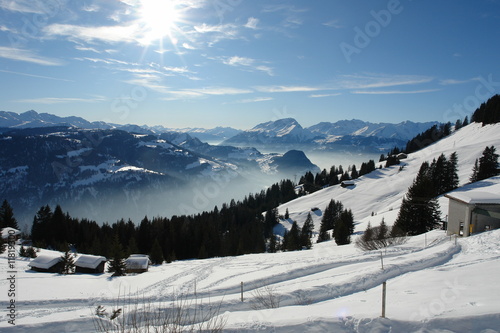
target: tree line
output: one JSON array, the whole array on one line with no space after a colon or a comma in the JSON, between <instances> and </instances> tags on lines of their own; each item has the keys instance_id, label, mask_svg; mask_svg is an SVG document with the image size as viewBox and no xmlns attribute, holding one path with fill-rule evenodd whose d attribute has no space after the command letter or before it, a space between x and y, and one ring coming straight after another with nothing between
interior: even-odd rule
<instances>
[{"instance_id":1,"label":"tree line","mask_svg":"<svg viewBox=\"0 0 500 333\"><path fill-rule=\"evenodd\" d=\"M64 212L59 205L53 210L47 205L40 208L34 218L31 230L31 238L35 246L63 251L71 244L77 252L100 255L111 257L116 250L117 243L125 255L135 253L154 254L153 258L162 258L168 262L178 259L205 258L219 256L230 256L243 254L265 252L266 242L272 233L272 228L279 222L275 219L266 221L261 213L297 197L294 183L289 180L283 180L256 194L249 194L241 201L231 200L230 204L223 204L220 209L216 206L212 211L191 215L174 216L170 218L160 217L149 218L145 217L137 224L130 220L126 221L123 219L112 224L105 223L101 225L92 220L75 218Z\"/></svg>"}]
</instances>

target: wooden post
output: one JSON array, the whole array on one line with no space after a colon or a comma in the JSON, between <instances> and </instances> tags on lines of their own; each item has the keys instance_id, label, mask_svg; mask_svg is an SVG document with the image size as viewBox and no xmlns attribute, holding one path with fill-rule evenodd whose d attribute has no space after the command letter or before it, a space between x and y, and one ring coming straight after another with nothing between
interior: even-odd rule
<instances>
[{"instance_id":1,"label":"wooden post","mask_svg":"<svg viewBox=\"0 0 500 333\"><path fill-rule=\"evenodd\" d=\"M383 262L383 254L381 250L381 269L383 270L384 269Z\"/></svg>"},{"instance_id":2,"label":"wooden post","mask_svg":"<svg viewBox=\"0 0 500 333\"><path fill-rule=\"evenodd\" d=\"M243 295L243 282L241 282L241 302L245 301L244 300Z\"/></svg>"},{"instance_id":3,"label":"wooden post","mask_svg":"<svg viewBox=\"0 0 500 333\"><path fill-rule=\"evenodd\" d=\"M386 308L386 283L384 280L383 284L382 299L382 313L381 317L384 318L385 318Z\"/></svg>"}]
</instances>

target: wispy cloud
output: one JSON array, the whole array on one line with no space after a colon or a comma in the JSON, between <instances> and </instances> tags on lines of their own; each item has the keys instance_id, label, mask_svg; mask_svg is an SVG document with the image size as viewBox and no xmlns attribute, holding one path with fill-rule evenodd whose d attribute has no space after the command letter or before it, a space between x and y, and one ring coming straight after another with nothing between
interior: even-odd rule
<instances>
[{"instance_id":1,"label":"wispy cloud","mask_svg":"<svg viewBox=\"0 0 500 333\"><path fill-rule=\"evenodd\" d=\"M259 24L259 19L253 17L249 17L247 22L244 26L247 28L252 29L257 29L257 25Z\"/></svg>"},{"instance_id":2,"label":"wispy cloud","mask_svg":"<svg viewBox=\"0 0 500 333\"><path fill-rule=\"evenodd\" d=\"M18 12L28 14L47 14L49 10L54 10L47 7L42 1L36 0L0 0L0 8L9 11Z\"/></svg>"},{"instance_id":3,"label":"wispy cloud","mask_svg":"<svg viewBox=\"0 0 500 333\"><path fill-rule=\"evenodd\" d=\"M23 99L12 101L18 103L41 104L46 104L50 105L50 104L77 103L79 102L84 103L91 103L102 102L107 100L107 98L100 96L89 98L74 98L52 97L47 97L28 99Z\"/></svg>"},{"instance_id":4,"label":"wispy cloud","mask_svg":"<svg viewBox=\"0 0 500 333\"><path fill-rule=\"evenodd\" d=\"M443 85L454 85L463 84L479 80L480 79L476 77L476 78L467 79L465 80L447 79L440 80L440 84Z\"/></svg>"},{"instance_id":5,"label":"wispy cloud","mask_svg":"<svg viewBox=\"0 0 500 333\"><path fill-rule=\"evenodd\" d=\"M94 43L98 41L109 43L128 42L135 42L142 43L142 36L138 33L139 29L137 25L133 24L125 25L103 26L90 27L66 24L53 24L46 26L43 30L48 37L55 37L60 36L67 37L72 40L81 41L88 43Z\"/></svg>"},{"instance_id":6,"label":"wispy cloud","mask_svg":"<svg viewBox=\"0 0 500 333\"><path fill-rule=\"evenodd\" d=\"M323 87L305 86L286 86L274 85L272 86L256 86L255 89L260 92L269 93L276 93L297 92L308 92L326 90L328 89Z\"/></svg>"},{"instance_id":7,"label":"wispy cloud","mask_svg":"<svg viewBox=\"0 0 500 333\"><path fill-rule=\"evenodd\" d=\"M377 90L373 91L359 90L351 91L352 94L360 94L377 95L381 95L402 94L418 94L436 92L442 90L440 89L425 89L423 90L407 90L409 91L401 90L389 90L391 91Z\"/></svg>"},{"instance_id":8,"label":"wispy cloud","mask_svg":"<svg viewBox=\"0 0 500 333\"><path fill-rule=\"evenodd\" d=\"M60 78L46 76L38 75L27 73L18 72L5 70L0 70L0 72L2 72L10 74L20 75L29 77L45 79L61 81L68 82L74 82L76 81L72 80Z\"/></svg>"},{"instance_id":9,"label":"wispy cloud","mask_svg":"<svg viewBox=\"0 0 500 333\"><path fill-rule=\"evenodd\" d=\"M410 85L415 85L432 82L435 79L432 77L416 75L399 75L377 74L354 74L352 75L345 75L341 77L338 82L341 88L348 89L364 89L383 88Z\"/></svg>"},{"instance_id":10,"label":"wispy cloud","mask_svg":"<svg viewBox=\"0 0 500 333\"><path fill-rule=\"evenodd\" d=\"M269 5L265 6L262 12L267 13L277 13L283 16L284 18L280 24L285 28L297 28L303 25L303 18L298 14L309 11L308 9L300 8L290 5L282 4L284 5Z\"/></svg>"},{"instance_id":11,"label":"wispy cloud","mask_svg":"<svg viewBox=\"0 0 500 333\"><path fill-rule=\"evenodd\" d=\"M33 63L40 65L49 66L59 66L64 65L62 61L57 59L45 57L35 54L33 51L24 49L9 47L4 47L0 46L0 58L10 59L11 60Z\"/></svg>"},{"instance_id":12,"label":"wispy cloud","mask_svg":"<svg viewBox=\"0 0 500 333\"><path fill-rule=\"evenodd\" d=\"M166 100L183 100L197 98L201 98L211 96L218 96L235 95L252 93L253 91L248 89L244 89L231 87L202 87L204 88L185 89L169 90L164 92L169 95L161 99Z\"/></svg>"},{"instance_id":13,"label":"wispy cloud","mask_svg":"<svg viewBox=\"0 0 500 333\"><path fill-rule=\"evenodd\" d=\"M333 93L331 94L312 94L308 96L311 98L318 98L333 97L338 96L343 94L341 93Z\"/></svg>"},{"instance_id":14,"label":"wispy cloud","mask_svg":"<svg viewBox=\"0 0 500 333\"><path fill-rule=\"evenodd\" d=\"M339 29L343 27L340 23L340 20L336 19L334 19L327 22L323 23L323 25L332 28Z\"/></svg>"},{"instance_id":15,"label":"wispy cloud","mask_svg":"<svg viewBox=\"0 0 500 333\"><path fill-rule=\"evenodd\" d=\"M227 104L241 104L252 103L263 102L273 100L273 98L271 97L256 97L254 98L244 99L226 103Z\"/></svg>"},{"instance_id":16,"label":"wispy cloud","mask_svg":"<svg viewBox=\"0 0 500 333\"><path fill-rule=\"evenodd\" d=\"M221 60L225 64L230 66L242 68L242 69L252 71L260 71L272 76L274 75L272 67L262 64L258 64L258 60L252 58L236 56L231 57L222 57L216 58Z\"/></svg>"}]
</instances>

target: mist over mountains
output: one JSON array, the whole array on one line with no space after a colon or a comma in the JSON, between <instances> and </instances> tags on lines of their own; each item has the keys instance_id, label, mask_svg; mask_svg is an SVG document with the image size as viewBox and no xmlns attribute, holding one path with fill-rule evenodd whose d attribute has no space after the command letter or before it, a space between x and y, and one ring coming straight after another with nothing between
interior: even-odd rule
<instances>
[{"instance_id":1,"label":"mist over mountains","mask_svg":"<svg viewBox=\"0 0 500 333\"><path fill-rule=\"evenodd\" d=\"M91 218L97 221L114 221L120 218L131 218L136 221L146 216L188 214L210 209L234 198L240 198L251 192L256 192L283 178L294 179L308 171L315 173L321 171L307 156L319 150L331 166L338 162L330 152L336 150L343 155L356 152L385 152L396 145L404 145L409 138L435 123L374 124L357 120L347 120L334 123L323 122L304 129L295 119L289 118L263 123L245 131L224 127L209 129L193 128L175 129L158 126L121 125L102 122L91 122L79 117L63 117L32 111L20 113L0 111L0 186L0 198L9 200L21 221L29 222L40 206L48 204L53 206L59 204L73 215ZM223 142L217 146L204 142L202 139ZM266 153L261 152L260 148L265 148Z\"/></svg>"}]
</instances>

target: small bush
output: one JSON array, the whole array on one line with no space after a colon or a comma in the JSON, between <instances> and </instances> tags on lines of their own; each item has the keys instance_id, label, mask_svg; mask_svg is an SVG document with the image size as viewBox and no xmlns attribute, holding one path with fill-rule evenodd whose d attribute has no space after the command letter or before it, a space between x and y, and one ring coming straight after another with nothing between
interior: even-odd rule
<instances>
[{"instance_id":1,"label":"small bush","mask_svg":"<svg viewBox=\"0 0 500 333\"><path fill-rule=\"evenodd\" d=\"M188 298L186 294L175 298L173 302L168 304L161 302L153 302L152 299L135 297L124 298L120 297L116 300L113 308L109 312L103 305L98 305L93 311L93 317L94 327L96 332L110 333L138 333L149 332L160 333L195 332L208 332L213 333L222 332L226 323L225 317L219 315L221 304L213 305L204 303L197 299Z\"/></svg>"},{"instance_id":2,"label":"small bush","mask_svg":"<svg viewBox=\"0 0 500 333\"><path fill-rule=\"evenodd\" d=\"M391 246L400 245L406 243L408 239L406 235L398 230L399 229L393 227L391 228L386 226L383 219L380 226L372 228L369 223L364 233L355 240L355 246L359 248L364 251L378 250L384 248Z\"/></svg>"},{"instance_id":3,"label":"small bush","mask_svg":"<svg viewBox=\"0 0 500 333\"><path fill-rule=\"evenodd\" d=\"M251 305L252 309L257 310L264 309L279 308L282 297L277 292L275 287L269 285L256 289L250 294L253 296Z\"/></svg>"}]
</instances>

